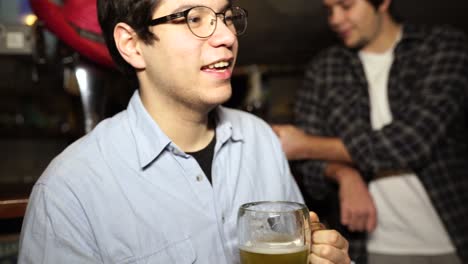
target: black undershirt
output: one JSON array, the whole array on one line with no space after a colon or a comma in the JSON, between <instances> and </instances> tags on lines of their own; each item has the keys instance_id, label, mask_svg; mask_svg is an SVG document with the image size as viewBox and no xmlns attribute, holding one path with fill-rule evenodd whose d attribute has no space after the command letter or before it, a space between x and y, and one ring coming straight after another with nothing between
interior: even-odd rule
<instances>
[{"instance_id":1,"label":"black undershirt","mask_svg":"<svg viewBox=\"0 0 468 264\"><path fill-rule=\"evenodd\" d=\"M186 153L194 157L197 161L205 174L211 185L212 181L212 173L211 175L212 163L214 154L214 150L216 141L216 136L214 136L210 143L204 148L201 150L194 152L188 152Z\"/></svg>"}]
</instances>

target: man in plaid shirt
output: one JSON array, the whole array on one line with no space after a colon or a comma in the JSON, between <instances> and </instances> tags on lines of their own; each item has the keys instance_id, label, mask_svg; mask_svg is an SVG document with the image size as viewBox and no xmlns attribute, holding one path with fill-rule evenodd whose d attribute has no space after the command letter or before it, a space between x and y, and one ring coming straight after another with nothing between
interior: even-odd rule
<instances>
[{"instance_id":1,"label":"man in plaid shirt","mask_svg":"<svg viewBox=\"0 0 468 264\"><path fill-rule=\"evenodd\" d=\"M273 126L289 159L294 160L297 176L310 200L330 203L330 196L339 200L339 224L332 227L339 229L344 226L350 231L350 255L358 263L432 263L468 263L468 136L466 108L468 83L468 48L466 36L449 27L425 27L399 23L390 12L391 0L322 0L329 11L328 23L345 45L331 47L317 56L306 69L304 86L299 90L295 110L297 126L285 125Z\"/></svg>"}]
</instances>

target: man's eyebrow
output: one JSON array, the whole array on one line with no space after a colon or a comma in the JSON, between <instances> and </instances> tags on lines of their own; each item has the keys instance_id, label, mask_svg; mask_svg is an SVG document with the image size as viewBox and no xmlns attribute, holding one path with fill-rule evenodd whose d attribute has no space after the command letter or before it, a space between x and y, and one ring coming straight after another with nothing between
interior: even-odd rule
<instances>
[{"instance_id":1,"label":"man's eyebrow","mask_svg":"<svg viewBox=\"0 0 468 264\"><path fill-rule=\"evenodd\" d=\"M229 8L233 6L232 3L227 3L221 8L222 9L217 11L219 12L224 11Z\"/></svg>"},{"instance_id":2,"label":"man's eyebrow","mask_svg":"<svg viewBox=\"0 0 468 264\"><path fill-rule=\"evenodd\" d=\"M200 6L205 6L201 4L186 4L181 6L180 6L173 10L171 13L176 13L184 11L193 7ZM229 8L233 6L232 5L231 3L226 3L219 11L224 11ZM218 12L218 10L216 11Z\"/></svg>"},{"instance_id":3,"label":"man's eyebrow","mask_svg":"<svg viewBox=\"0 0 468 264\"><path fill-rule=\"evenodd\" d=\"M197 5L192 5L187 4L180 6L171 12L172 13L176 13L184 11L195 6L199 6Z\"/></svg>"},{"instance_id":4,"label":"man's eyebrow","mask_svg":"<svg viewBox=\"0 0 468 264\"><path fill-rule=\"evenodd\" d=\"M333 0L332 3L332 5L339 4L341 4L346 1L344 0ZM322 6L326 8L327 7L329 6L322 1Z\"/></svg>"}]
</instances>

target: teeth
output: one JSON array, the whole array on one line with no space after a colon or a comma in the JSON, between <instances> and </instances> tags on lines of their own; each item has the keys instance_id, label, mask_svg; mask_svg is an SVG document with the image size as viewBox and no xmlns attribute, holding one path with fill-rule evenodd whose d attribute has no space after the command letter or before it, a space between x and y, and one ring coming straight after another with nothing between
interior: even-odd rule
<instances>
[{"instance_id":1,"label":"teeth","mask_svg":"<svg viewBox=\"0 0 468 264\"><path fill-rule=\"evenodd\" d=\"M225 68L225 67L229 66L229 63L224 61L220 62L218 62L214 64L208 66L209 69L221 68Z\"/></svg>"}]
</instances>

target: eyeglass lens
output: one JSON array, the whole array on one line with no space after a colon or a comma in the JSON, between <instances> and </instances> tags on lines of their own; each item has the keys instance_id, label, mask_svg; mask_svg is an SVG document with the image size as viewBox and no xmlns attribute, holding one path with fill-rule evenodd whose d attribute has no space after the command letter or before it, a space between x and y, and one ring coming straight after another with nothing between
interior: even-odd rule
<instances>
[{"instance_id":1,"label":"eyeglass lens","mask_svg":"<svg viewBox=\"0 0 468 264\"><path fill-rule=\"evenodd\" d=\"M192 8L187 15L187 23L190 29L196 36L201 37L207 37L211 36L214 32L216 28L217 24L217 20L216 13L208 7L201 7ZM223 20L226 25L233 33L237 35L241 35L245 31L247 23L246 19L246 15L244 11L240 8L235 7L227 9L224 13L224 18Z\"/></svg>"}]
</instances>

